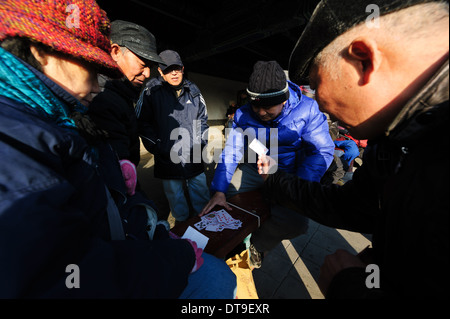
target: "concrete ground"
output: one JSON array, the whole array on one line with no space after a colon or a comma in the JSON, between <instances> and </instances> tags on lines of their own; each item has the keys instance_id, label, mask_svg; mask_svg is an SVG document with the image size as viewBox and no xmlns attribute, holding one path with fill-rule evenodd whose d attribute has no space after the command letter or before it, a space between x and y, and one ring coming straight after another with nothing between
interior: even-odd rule
<instances>
[{"instance_id":1,"label":"concrete ground","mask_svg":"<svg viewBox=\"0 0 450 319\"><path fill-rule=\"evenodd\" d=\"M327 227L319 224L311 220L307 233L291 240L284 240L264 258L261 268L253 270L253 275L259 299L323 299L324 297L318 288L317 281L320 269L326 255L334 253L338 249L345 249L355 254L359 252L371 244L370 236ZM164 194L161 181L153 177L154 160L152 155L147 152L141 146L141 160L138 170L138 176L142 190L159 206L161 218L167 218L173 227L174 221L170 213L170 209ZM209 184L214 172L214 164L206 166L206 173Z\"/></svg>"}]
</instances>

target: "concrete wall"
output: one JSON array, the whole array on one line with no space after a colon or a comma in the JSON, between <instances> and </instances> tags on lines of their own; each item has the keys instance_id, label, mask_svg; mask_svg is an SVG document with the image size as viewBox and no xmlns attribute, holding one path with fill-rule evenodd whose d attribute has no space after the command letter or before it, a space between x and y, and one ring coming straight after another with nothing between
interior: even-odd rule
<instances>
[{"instance_id":1,"label":"concrete wall","mask_svg":"<svg viewBox=\"0 0 450 319\"><path fill-rule=\"evenodd\" d=\"M237 91L247 88L247 83L239 82L206 75L188 72L188 78L199 87L206 102L208 113L208 120L224 120L227 109L231 100L237 101Z\"/></svg>"}]
</instances>

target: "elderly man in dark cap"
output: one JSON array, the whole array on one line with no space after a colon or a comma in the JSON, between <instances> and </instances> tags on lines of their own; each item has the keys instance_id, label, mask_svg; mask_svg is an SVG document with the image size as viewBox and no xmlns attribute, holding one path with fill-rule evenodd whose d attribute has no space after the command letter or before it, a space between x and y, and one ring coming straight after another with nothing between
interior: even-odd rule
<instances>
[{"instance_id":1,"label":"elderly man in dark cap","mask_svg":"<svg viewBox=\"0 0 450 319\"><path fill-rule=\"evenodd\" d=\"M341 186L334 185L325 187L279 171L267 178L265 185L270 197L321 223L332 227L373 234L373 247L357 255L341 250L326 257L319 278L319 285L327 298L448 298L449 268L449 143L448 127L449 115L449 25L448 2L416 0L402 1L377 1L323 0L318 5L291 56L289 74L291 79L300 84L308 82L316 92L316 98L321 108L349 130L355 138L370 139L364 155L364 164L355 173L352 180ZM266 160L261 158L259 162L260 173L266 173Z\"/></svg>"},{"instance_id":2,"label":"elderly man in dark cap","mask_svg":"<svg viewBox=\"0 0 450 319\"><path fill-rule=\"evenodd\" d=\"M111 55L123 74L123 78L111 80L103 78L99 81L104 88L102 92L96 96L91 105L89 113L98 126L108 133L108 141L112 146L121 162L121 165L130 196L134 194L137 181L136 172L136 167L139 163L140 157L140 143L135 112L135 106L144 82L151 74L151 69L156 70L158 63L164 63L155 51L157 50L155 37L146 28L131 22L116 20L111 23Z\"/></svg>"}]
</instances>

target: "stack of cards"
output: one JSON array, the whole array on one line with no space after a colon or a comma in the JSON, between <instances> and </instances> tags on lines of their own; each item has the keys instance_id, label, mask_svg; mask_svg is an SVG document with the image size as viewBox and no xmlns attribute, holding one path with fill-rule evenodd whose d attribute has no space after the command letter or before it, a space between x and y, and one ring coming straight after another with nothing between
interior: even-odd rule
<instances>
[{"instance_id":1,"label":"stack of cards","mask_svg":"<svg viewBox=\"0 0 450 319\"><path fill-rule=\"evenodd\" d=\"M229 213L222 209L223 210L218 211L214 211L208 214L201 217L201 221L193 225L199 230L205 229L206 231L219 232L225 229L237 229L242 226L242 222L233 218Z\"/></svg>"}]
</instances>

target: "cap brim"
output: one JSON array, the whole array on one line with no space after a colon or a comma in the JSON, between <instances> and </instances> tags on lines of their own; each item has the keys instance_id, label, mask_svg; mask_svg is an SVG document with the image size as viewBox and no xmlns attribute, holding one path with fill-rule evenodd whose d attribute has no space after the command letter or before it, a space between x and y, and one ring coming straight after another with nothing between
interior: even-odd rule
<instances>
[{"instance_id":1,"label":"cap brim","mask_svg":"<svg viewBox=\"0 0 450 319\"><path fill-rule=\"evenodd\" d=\"M159 68L160 67L162 71L164 71L168 68L175 65L175 66L184 67L184 65L182 64L173 64L167 65L163 62L159 64Z\"/></svg>"},{"instance_id":2,"label":"cap brim","mask_svg":"<svg viewBox=\"0 0 450 319\"><path fill-rule=\"evenodd\" d=\"M364 22L370 14L366 12L366 7L374 1L372 0L357 1L351 0L322 0L316 7L309 22L305 28L290 56L289 69L289 78L294 82L300 85L309 83L309 73L313 62L317 55L329 44L340 35L357 25ZM414 5L437 1L435 0L381 0L376 2L380 15L388 14Z\"/></svg>"},{"instance_id":3,"label":"cap brim","mask_svg":"<svg viewBox=\"0 0 450 319\"><path fill-rule=\"evenodd\" d=\"M132 49L127 46L128 49L141 58L154 62L162 64L164 64L164 62L159 56L155 51L155 53L151 52L146 52L134 49Z\"/></svg>"},{"instance_id":4,"label":"cap brim","mask_svg":"<svg viewBox=\"0 0 450 319\"><path fill-rule=\"evenodd\" d=\"M95 46L76 38L72 34L61 28L55 26L53 30L54 36L45 33L42 26L35 22L31 24L28 18L12 12L8 12L2 15L0 10L0 18L2 25L2 31L0 34L0 42L8 36L15 36L26 37L49 46L57 51L91 63L95 66L99 73L115 78L121 76L121 72L116 63L112 58L110 54L99 47Z\"/></svg>"},{"instance_id":5,"label":"cap brim","mask_svg":"<svg viewBox=\"0 0 450 319\"><path fill-rule=\"evenodd\" d=\"M323 49L327 45L333 41L338 35L337 29L330 32L329 26L335 25L335 21L328 21L324 23L315 23L315 21L321 21L322 19L329 20L334 18L333 15L328 15L326 9L325 11L323 2L320 2L315 10L291 54L289 64L289 77L291 81L300 85L309 83L309 72L315 58Z\"/></svg>"}]
</instances>

